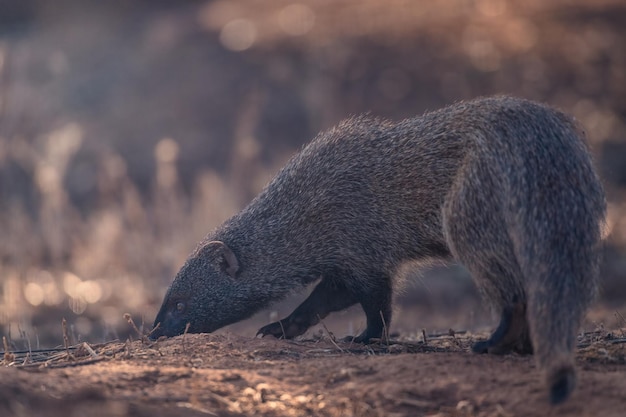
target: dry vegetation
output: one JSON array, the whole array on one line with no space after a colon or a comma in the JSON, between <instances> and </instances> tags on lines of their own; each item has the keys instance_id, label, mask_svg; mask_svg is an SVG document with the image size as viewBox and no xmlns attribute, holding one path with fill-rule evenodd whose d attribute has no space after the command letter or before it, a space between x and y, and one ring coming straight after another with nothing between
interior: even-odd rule
<instances>
[{"instance_id":1,"label":"dry vegetation","mask_svg":"<svg viewBox=\"0 0 626 417\"><path fill-rule=\"evenodd\" d=\"M530 358L493 359L469 356L465 348L472 333L438 337L423 344L422 330L486 330L491 324L463 270L456 268L425 274L401 299L391 331L397 341L390 346L356 347L333 343L329 333L355 333L364 321L357 310L337 315L302 341L291 343L248 339L259 326L288 312L291 302L230 328L231 333L181 338L155 343L125 341L147 331L171 278L200 237L248 202L293 152L320 130L351 114L366 112L398 120L457 100L504 92L551 103L576 116L586 129L609 195L608 233L602 297L588 318L579 356L583 370L581 394L562 415L615 414L619 388L624 392L624 324L626 290L626 6L619 0L538 1L468 0L416 2L400 0L256 1L233 0L169 2L92 2L61 0L51 7L46 0L25 0L0 7L0 330L5 340L3 364L16 369L0 369L0 410L22 416L69 406L75 415L95 405L103 415L366 415L529 415L546 409L533 407L524 399L542 400ZM123 318L128 311L135 317L136 331ZM512 378L490 377L492 368ZM429 353L431 347L444 350L440 357ZM59 351L37 350L60 345Z\"/></svg>"}]
</instances>

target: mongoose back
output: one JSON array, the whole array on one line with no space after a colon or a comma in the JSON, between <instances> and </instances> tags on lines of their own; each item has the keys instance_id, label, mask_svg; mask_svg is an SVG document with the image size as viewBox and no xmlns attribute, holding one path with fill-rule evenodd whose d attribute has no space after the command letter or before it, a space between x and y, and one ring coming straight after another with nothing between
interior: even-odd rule
<instances>
[{"instance_id":1,"label":"mongoose back","mask_svg":"<svg viewBox=\"0 0 626 417\"><path fill-rule=\"evenodd\" d=\"M595 172L582 132L570 118L547 106L517 98L497 97L463 102L397 123L364 117L353 118L318 136L293 158L246 208L225 222L203 240L174 278L155 321L152 337L180 335L189 323L188 332L209 332L246 318L297 289L320 280L308 298L286 318L259 329L260 334L288 338L297 337L330 313L360 303L366 315L367 327L355 340L361 342L381 337L385 325L391 323L393 289L399 286L398 270L404 262L430 258L455 259L467 268L486 299L500 315L500 323L489 339L475 344L474 351L486 353L533 352L546 377L551 403L566 400L575 385L574 352L580 322L597 289L601 235L606 207L602 186Z\"/></svg>"}]
</instances>

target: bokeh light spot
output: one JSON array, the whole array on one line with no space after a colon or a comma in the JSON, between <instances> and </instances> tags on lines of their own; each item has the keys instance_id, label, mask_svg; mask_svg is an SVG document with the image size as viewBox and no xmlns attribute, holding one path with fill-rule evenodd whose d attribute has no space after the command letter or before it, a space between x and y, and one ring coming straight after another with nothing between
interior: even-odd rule
<instances>
[{"instance_id":1,"label":"bokeh light spot","mask_svg":"<svg viewBox=\"0 0 626 417\"><path fill-rule=\"evenodd\" d=\"M506 11L507 5L504 0L480 0L476 2L477 10L483 15L487 17L496 17L502 15Z\"/></svg>"},{"instance_id":2,"label":"bokeh light spot","mask_svg":"<svg viewBox=\"0 0 626 417\"><path fill-rule=\"evenodd\" d=\"M102 289L100 285L97 281L89 280L83 282L79 284L78 289L80 295L87 303L91 304L96 303L101 299L102 295Z\"/></svg>"},{"instance_id":3,"label":"bokeh light spot","mask_svg":"<svg viewBox=\"0 0 626 417\"><path fill-rule=\"evenodd\" d=\"M282 9L279 13L279 24L281 28L286 34L294 36L302 36L309 32L313 27L315 23L315 14L311 8L302 4L291 4Z\"/></svg>"},{"instance_id":4,"label":"bokeh light spot","mask_svg":"<svg viewBox=\"0 0 626 417\"><path fill-rule=\"evenodd\" d=\"M220 33L219 39L223 46L228 49L237 52L246 50L253 46L257 37L257 31L253 22L247 19L240 18L242 19L235 19L225 24Z\"/></svg>"},{"instance_id":5,"label":"bokeh light spot","mask_svg":"<svg viewBox=\"0 0 626 417\"><path fill-rule=\"evenodd\" d=\"M45 294L44 290L41 285L31 282L24 287L24 296L27 302L34 306L38 306L43 303L45 298Z\"/></svg>"},{"instance_id":6,"label":"bokeh light spot","mask_svg":"<svg viewBox=\"0 0 626 417\"><path fill-rule=\"evenodd\" d=\"M64 290L70 297L75 298L79 298L79 292L78 288L82 281L79 277L74 274L70 272L65 272L63 279L63 286Z\"/></svg>"},{"instance_id":7,"label":"bokeh light spot","mask_svg":"<svg viewBox=\"0 0 626 417\"><path fill-rule=\"evenodd\" d=\"M155 148L155 156L158 161L164 163L173 163L177 159L179 152L179 147L178 143L174 140L170 138L165 138L160 140L157 144Z\"/></svg>"}]
</instances>

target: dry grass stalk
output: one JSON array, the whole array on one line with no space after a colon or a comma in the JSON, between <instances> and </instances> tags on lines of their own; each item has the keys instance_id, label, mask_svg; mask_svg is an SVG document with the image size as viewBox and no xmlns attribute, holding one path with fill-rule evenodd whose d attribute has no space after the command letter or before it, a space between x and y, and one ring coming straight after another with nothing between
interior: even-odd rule
<instances>
[{"instance_id":1,"label":"dry grass stalk","mask_svg":"<svg viewBox=\"0 0 626 417\"><path fill-rule=\"evenodd\" d=\"M379 311L380 316L383 323L383 334L381 340L381 345L383 342L383 340L388 347L389 345L389 332L386 321L385 320L382 311Z\"/></svg>"},{"instance_id":2,"label":"dry grass stalk","mask_svg":"<svg viewBox=\"0 0 626 417\"><path fill-rule=\"evenodd\" d=\"M186 353L186 349L185 342L186 336L188 332L189 326L190 328L190 323L187 323L185 327L184 334L183 332L182 344L182 348L184 353Z\"/></svg>"},{"instance_id":3,"label":"dry grass stalk","mask_svg":"<svg viewBox=\"0 0 626 417\"><path fill-rule=\"evenodd\" d=\"M98 357L97 353L95 352L87 342L83 342L82 346L89 354L92 358L97 359Z\"/></svg>"},{"instance_id":4,"label":"dry grass stalk","mask_svg":"<svg viewBox=\"0 0 626 417\"><path fill-rule=\"evenodd\" d=\"M136 333L138 335L139 339L143 340L144 339L144 335L142 333L139 329L134 322L131 315L128 313L124 313L123 317L126 320Z\"/></svg>"},{"instance_id":5,"label":"dry grass stalk","mask_svg":"<svg viewBox=\"0 0 626 417\"><path fill-rule=\"evenodd\" d=\"M65 350L66 350L67 358L69 360L75 360L75 359L74 355L70 352L70 346L68 332L67 322L65 318L63 318L62 321L63 338Z\"/></svg>"},{"instance_id":6,"label":"dry grass stalk","mask_svg":"<svg viewBox=\"0 0 626 417\"><path fill-rule=\"evenodd\" d=\"M3 336L4 355L3 358L5 365L8 365L14 362L15 358L14 354L10 352L7 339L6 336Z\"/></svg>"},{"instance_id":7,"label":"dry grass stalk","mask_svg":"<svg viewBox=\"0 0 626 417\"><path fill-rule=\"evenodd\" d=\"M154 327L146 336L148 338L159 328L160 328L161 323L160 322L158 323Z\"/></svg>"},{"instance_id":8,"label":"dry grass stalk","mask_svg":"<svg viewBox=\"0 0 626 417\"><path fill-rule=\"evenodd\" d=\"M621 322L621 327L620 331L621 335L623 338L626 337L626 320L622 314L618 311L615 311L615 315Z\"/></svg>"},{"instance_id":9,"label":"dry grass stalk","mask_svg":"<svg viewBox=\"0 0 626 417\"><path fill-rule=\"evenodd\" d=\"M131 343L129 339L127 339L125 343L124 349L124 353L123 357L128 359L129 358L131 357Z\"/></svg>"},{"instance_id":10,"label":"dry grass stalk","mask_svg":"<svg viewBox=\"0 0 626 417\"><path fill-rule=\"evenodd\" d=\"M331 332L329 330L319 315L318 314L318 319L320 323L325 331L328 337L331 342L340 352L345 353L344 349L341 348L336 342L335 335Z\"/></svg>"}]
</instances>

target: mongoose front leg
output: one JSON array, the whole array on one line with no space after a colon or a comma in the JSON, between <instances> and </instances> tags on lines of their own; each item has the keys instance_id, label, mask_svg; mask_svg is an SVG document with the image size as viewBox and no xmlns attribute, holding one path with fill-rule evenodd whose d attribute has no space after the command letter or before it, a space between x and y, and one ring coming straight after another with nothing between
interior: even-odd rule
<instances>
[{"instance_id":1,"label":"mongoose front leg","mask_svg":"<svg viewBox=\"0 0 626 417\"><path fill-rule=\"evenodd\" d=\"M533 350L529 335L528 323L526 316L526 303L517 303L510 307L504 308L501 316L500 323L489 339L475 343L471 349L476 353L506 354L512 351L522 354L531 354Z\"/></svg>"},{"instance_id":2,"label":"mongoose front leg","mask_svg":"<svg viewBox=\"0 0 626 417\"><path fill-rule=\"evenodd\" d=\"M347 308L356 303L357 299L346 287L339 283L335 282L331 279L325 278L318 284L308 298L287 317L277 322L272 323L261 328L256 334L261 336L271 335L277 338L282 338L291 339L304 333L310 327L318 323L320 319L325 318L329 313Z\"/></svg>"}]
</instances>

